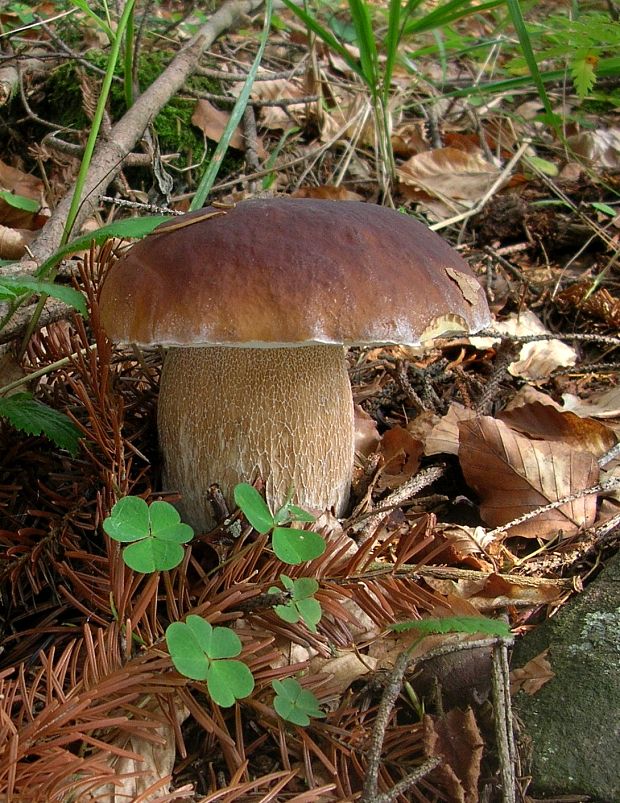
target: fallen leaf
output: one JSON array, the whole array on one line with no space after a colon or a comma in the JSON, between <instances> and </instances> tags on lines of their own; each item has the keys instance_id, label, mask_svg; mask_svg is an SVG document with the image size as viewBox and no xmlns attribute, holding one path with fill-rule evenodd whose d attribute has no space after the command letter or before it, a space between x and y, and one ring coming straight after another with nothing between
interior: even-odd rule
<instances>
[{"instance_id":1,"label":"fallen leaf","mask_svg":"<svg viewBox=\"0 0 620 803\"><path fill-rule=\"evenodd\" d=\"M426 714L423 719L424 735L424 750L427 757L440 756L444 762L432 772L430 777L441 785L448 794L448 799L454 803L478 803L478 787L484 742L477 725L472 709L468 707L464 712L456 707L437 719Z\"/></svg>"},{"instance_id":2,"label":"fallen leaf","mask_svg":"<svg viewBox=\"0 0 620 803\"><path fill-rule=\"evenodd\" d=\"M25 229L11 228L0 224L0 259L15 260L19 260L26 252L26 248L37 236L36 232Z\"/></svg>"},{"instance_id":3,"label":"fallen leaf","mask_svg":"<svg viewBox=\"0 0 620 803\"><path fill-rule=\"evenodd\" d=\"M459 208L470 206L482 198L497 178L500 172L497 166L486 160L481 151L465 152L456 148L447 147L416 154L403 163L396 171L402 188L408 197L415 201L417 192L444 200L449 199L460 203Z\"/></svg>"},{"instance_id":4,"label":"fallen leaf","mask_svg":"<svg viewBox=\"0 0 620 803\"><path fill-rule=\"evenodd\" d=\"M446 266L445 271L448 275L458 286L462 293L464 298L468 303L473 305L478 303L480 294L480 284L475 277Z\"/></svg>"},{"instance_id":5,"label":"fallen leaf","mask_svg":"<svg viewBox=\"0 0 620 803\"><path fill-rule=\"evenodd\" d=\"M524 667L512 670L510 674L511 686L511 694L516 694L519 690L531 695L533 695L548 682L556 676L547 658L548 650L545 650L537 656L531 659Z\"/></svg>"},{"instance_id":6,"label":"fallen leaf","mask_svg":"<svg viewBox=\"0 0 620 803\"><path fill-rule=\"evenodd\" d=\"M499 414L498 419L503 421L510 427L533 438L560 442L577 449L590 452L598 458L604 454L616 444L617 439L612 429L591 418L583 418L570 411L560 411L552 406L536 402L532 402Z\"/></svg>"},{"instance_id":7,"label":"fallen leaf","mask_svg":"<svg viewBox=\"0 0 620 803\"><path fill-rule=\"evenodd\" d=\"M572 495L595 484L599 477L599 469L594 456L558 442L534 441L513 431L501 421L485 416L475 420L463 422L459 425L460 435L459 459L467 484L477 492L481 499L480 514L484 521L494 527L504 525L538 508ZM592 494L567 503L558 508L544 512L532 519L514 526L507 532L512 536L551 538L561 531L565 535L573 534L583 527L592 526L596 515L596 495Z\"/></svg>"},{"instance_id":8,"label":"fallen leaf","mask_svg":"<svg viewBox=\"0 0 620 803\"><path fill-rule=\"evenodd\" d=\"M535 607L541 605L559 601L566 593L566 588L556 584L533 581L528 583L529 578L511 577L501 576L493 572L474 579L464 578L454 580L425 577L425 582L439 593L444 594L450 602L452 609L456 608L455 600L459 598L471 605L477 614L493 612L517 604Z\"/></svg>"},{"instance_id":9,"label":"fallen leaf","mask_svg":"<svg viewBox=\"0 0 620 803\"><path fill-rule=\"evenodd\" d=\"M354 441L356 454L360 454L366 457L375 452L381 439L375 421L359 404L354 404L354 422L355 430Z\"/></svg>"},{"instance_id":10,"label":"fallen leaf","mask_svg":"<svg viewBox=\"0 0 620 803\"><path fill-rule=\"evenodd\" d=\"M360 201L364 201L364 197L341 186L329 185L324 185L316 187L302 187L292 193L292 197L299 198L315 198L331 200L345 201L349 200Z\"/></svg>"},{"instance_id":11,"label":"fallen leaf","mask_svg":"<svg viewBox=\"0 0 620 803\"><path fill-rule=\"evenodd\" d=\"M381 441L381 447L382 463L380 475L376 487L382 490L387 488L392 489L401 485L413 476L419 468L424 445L412 436L406 429L397 426L385 432Z\"/></svg>"},{"instance_id":12,"label":"fallen leaf","mask_svg":"<svg viewBox=\"0 0 620 803\"><path fill-rule=\"evenodd\" d=\"M587 160L598 167L617 169L620 165L620 128L612 127L613 128L584 131L567 138L567 143L575 154Z\"/></svg>"},{"instance_id":13,"label":"fallen leaf","mask_svg":"<svg viewBox=\"0 0 620 803\"><path fill-rule=\"evenodd\" d=\"M476 412L456 402L452 402L447 412L430 432L425 444L424 453L428 456L436 454L449 454L458 455L459 445L459 423L476 417Z\"/></svg>"},{"instance_id":14,"label":"fallen leaf","mask_svg":"<svg viewBox=\"0 0 620 803\"><path fill-rule=\"evenodd\" d=\"M44 183L35 177L9 165L0 160L0 189L36 202L40 208L44 205ZM0 197L0 224L16 228L33 230L41 227L47 219L36 212L28 211L17 208Z\"/></svg>"},{"instance_id":15,"label":"fallen leaf","mask_svg":"<svg viewBox=\"0 0 620 803\"><path fill-rule=\"evenodd\" d=\"M615 418L620 416L620 385L606 390L600 393L593 394L589 399L581 399L571 394L565 393L562 397L565 409L584 417L603 418Z\"/></svg>"},{"instance_id":16,"label":"fallen leaf","mask_svg":"<svg viewBox=\"0 0 620 803\"><path fill-rule=\"evenodd\" d=\"M277 106L263 106L260 110L260 122L263 127L272 130L288 130L304 122L307 116L307 103L291 103L284 108ZM300 82L282 78L278 79L255 81L251 93L251 98L258 101L287 99L294 100L303 97L307 94ZM241 91L243 84L234 84L233 94L237 94Z\"/></svg>"},{"instance_id":17,"label":"fallen leaf","mask_svg":"<svg viewBox=\"0 0 620 803\"><path fill-rule=\"evenodd\" d=\"M536 381L548 379L551 372L557 368L575 365L577 361L577 352L558 339L554 339L535 314L528 309L520 313L511 315L503 321L496 322L494 328L504 334L517 336L540 335L549 335L549 339L542 340L524 344L519 352L519 359L509 365L509 372L514 376L519 376L527 380ZM478 347L482 347L489 342L488 338L478 338L472 337L471 342Z\"/></svg>"},{"instance_id":18,"label":"fallen leaf","mask_svg":"<svg viewBox=\"0 0 620 803\"><path fill-rule=\"evenodd\" d=\"M230 119L230 113L218 109L205 99L198 99L191 120L192 124L200 129L207 138L215 142L219 142ZM238 125L230 139L230 144L234 149L245 151L245 141L241 130Z\"/></svg>"}]
</instances>

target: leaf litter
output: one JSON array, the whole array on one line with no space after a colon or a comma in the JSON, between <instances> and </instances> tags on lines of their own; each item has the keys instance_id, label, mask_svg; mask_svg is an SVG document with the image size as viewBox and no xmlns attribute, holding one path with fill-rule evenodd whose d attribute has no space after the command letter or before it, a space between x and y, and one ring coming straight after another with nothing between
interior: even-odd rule
<instances>
[{"instance_id":1,"label":"leaf litter","mask_svg":"<svg viewBox=\"0 0 620 803\"><path fill-rule=\"evenodd\" d=\"M433 223L464 214L465 228L446 230L495 296L496 332L518 344L519 357L505 362L498 337L440 341L424 354L388 347L350 354L354 396L361 406L353 517L339 525L324 525L329 549L312 564L323 615L314 635L301 622L283 623L262 599L283 568L266 553L263 537L249 531L233 537L225 527L192 543L182 568L145 579L126 570L118 546L102 537L101 524L119 496L134 493L149 501L159 498L154 420L160 355L112 351L98 324L96 294L112 248L87 254L77 282L90 301L90 323L71 317L35 333L16 375L63 363L36 384L36 397L70 414L84 435L79 460L0 422L3 454L0 470L0 569L9 624L4 633L1 674L2 741L1 793L24 797L35 788L43 801L63 794L115 802L122 794L162 801L200 795L202 800L349 800L360 793L368 769L368 750L386 677L409 642L384 630L396 620L479 614L507 617L515 629L529 627L565 600L605 550L597 544L597 530L618 511L611 494L603 500L598 463L618 442L617 342L580 341L571 334L617 337L619 301L612 254L617 245L612 171L617 167L617 129L599 126L570 135L563 155L538 119L540 102L506 116L491 104L477 106L475 126L464 102L438 100L439 124L406 113L419 102L408 75L395 74L401 108L391 108L398 158L395 200ZM377 201L378 194L367 102L344 60L317 49L320 80L309 68L301 78L276 78L255 84L254 101L291 101L285 106L256 105L259 156L281 189L305 197ZM381 788L387 790L429 756L441 756L442 766L418 783L416 800L477 800L495 743L474 700L464 711L449 695L449 677L469 678L461 664L440 676L440 691L424 688L421 714L403 694L384 732ZM199 684L179 678L161 644L162 624L197 613L214 625L233 622L258 688L246 702L226 712L209 702ZM24 170L23 156L2 152L0 188L38 203L37 213L4 201L0 243L16 240L6 256L15 260L46 221L44 182ZM270 682L300 673L328 716L303 730L285 728L270 708ZM75 168L50 142L32 145L59 186ZM268 57L275 71L300 56L293 31L273 37ZM550 677L545 657L514 679L532 694ZM202 132L218 140L230 105L210 111L202 98ZM224 202L248 195L248 181L215 190ZM504 175L505 165L526 135L533 139L521 162ZM434 635L418 647L419 660L451 639ZM458 82L461 66L450 63L442 77L433 62L427 74ZM147 197L127 175L118 180L129 198ZM497 185L482 214L468 221L467 214ZM231 51L216 47L213 57L228 65ZM246 40L230 40L244 64ZM108 222L102 207L89 225ZM519 524L519 517L556 505ZM244 178L234 167L228 181ZM423 484L429 467L436 479ZM416 690L415 671L406 680Z\"/></svg>"}]
</instances>

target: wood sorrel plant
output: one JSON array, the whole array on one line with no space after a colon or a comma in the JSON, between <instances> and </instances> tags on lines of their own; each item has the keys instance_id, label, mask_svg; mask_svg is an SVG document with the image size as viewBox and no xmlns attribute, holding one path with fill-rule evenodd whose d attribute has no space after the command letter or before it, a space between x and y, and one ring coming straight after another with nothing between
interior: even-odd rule
<instances>
[{"instance_id":1,"label":"wood sorrel plant","mask_svg":"<svg viewBox=\"0 0 620 803\"><path fill-rule=\"evenodd\" d=\"M254 678L248 666L238 658L243 648L237 634L230 628L212 625L202 617L190 613L184 622L173 622L166 629L166 641L172 662L178 672L191 679L205 682L209 697L220 707L225 708L250 695L254 688ZM150 506L140 497L128 496L119 500L103 523L103 529L110 538L126 545L121 553L125 564L135 571L145 573L172 569L183 561L184 547L194 536L192 528L182 522L176 509L165 501L155 501ZM311 514L288 501L273 515L255 487L243 483L235 487L235 499L252 527L262 534L271 533L274 552L284 563L297 564L317 557L325 551L325 541L316 533L293 529L285 525L296 522L309 523L315 520ZM322 614L320 603L313 597L320 584L313 578L300 578L293 580L283 573L279 578L290 598L288 602L273 605L279 618L291 624L301 621L315 634ZM274 710L280 717L303 728L310 723L310 718L324 717L314 693L305 689L293 678L272 681ZM268 591L281 597L281 590L273 585Z\"/></svg>"}]
</instances>

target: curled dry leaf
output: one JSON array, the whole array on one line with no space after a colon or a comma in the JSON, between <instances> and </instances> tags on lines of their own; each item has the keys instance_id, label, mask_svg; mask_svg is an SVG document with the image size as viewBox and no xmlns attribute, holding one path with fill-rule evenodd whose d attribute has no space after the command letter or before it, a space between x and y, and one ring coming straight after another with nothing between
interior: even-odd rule
<instances>
[{"instance_id":1,"label":"curled dry leaf","mask_svg":"<svg viewBox=\"0 0 620 803\"><path fill-rule=\"evenodd\" d=\"M555 676L550 663L547 658L548 650L546 650L533 658L523 667L512 670L510 674L511 684L511 694L515 694L519 691L523 691L530 695L534 694Z\"/></svg>"},{"instance_id":2,"label":"curled dry leaf","mask_svg":"<svg viewBox=\"0 0 620 803\"><path fill-rule=\"evenodd\" d=\"M406 429L396 426L386 432L381 441L382 466L381 475L377 483L377 487L383 490L387 488L392 489L401 485L413 476L419 468L423 450L423 444L412 436Z\"/></svg>"},{"instance_id":3,"label":"curled dry leaf","mask_svg":"<svg viewBox=\"0 0 620 803\"><path fill-rule=\"evenodd\" d=\"M486 160L480 150L467 152L451 147L447 147L416 154L403 163L396 171L404 194L412 200L420 200L430 196L459 202L459 208L469 207L482 198L497 178L500 172L497 166Z\"/></svg>"},{"instance_id":4,"label":"curled dry leaf","mask_svg":"<svg viewBox=\"0 0 620 803\"><path fill-rule=\"evenodd\" d=\"M599 458L615 445L617 439L612 429L591 418L583 418L569 411L563 412L550 405L534 402L498 414L498 418L514 430L525 434L533 438L563 443L575 449L590 452Z\"/></svg>"},{"instance_id":5,"label":"curled dry leaf","mask_svg":"<svg viewBox=\"0 0 620 803\"><path fill-rule=\"evenodd\" d=\"M36 232L24 229L10 228L0 224L0 259L16 260L21 258L26 252L26 247L36 238Z\"/></svg>"},{"instance_id":6,"label":"curled dry leaf","mask_svg":"<svg viewBox=\"0 0 620 803\"><path fill-rule=\"evenodd\" d=\"M304 122L307 116L307 103L291 103L284 108L276 106L265 106L260 109L260 121L262 126L271 130L288 130ZM300 82L287 79L260 80L254 83L251 93L252 100L295 100L303 97L307 94ZM233 94L239 94L243 85L240 83L233 86Z\"/></svg>"},{"instance_id":7,"label":"curled dry leaf","mask_svg":"<svg viewBox=\"0 0 620 803\"><path fill-rule=\"evenodd\" d=\"M481 499L480 514L485 522L494 527L503 525L548 504L581 491L595 484L599 477L599 469L594 456L559 442L534 441L512 430L502 422L488 416L460 423L460 438L459 459L467 483L477 492ZM509 530L509 534L527 537L552 538L559 532L569 535L593 524L596 516L596 495L588 495L567 503L558 508L543 512L535 518L516 525Z\"/></svg>"},{"instance_id":8,"label":"curled dry leaf","mask_svg":"<svg viewBox=\"0 0 620 803\"><path fill-rule=\"evenodd\" d=\"M477 725L472 709L468 707L464 712L456 708L437 719L425 714L423 721L424 731L424 748L426 757L441 756L443 763L432 772L431 779L439 783L448 794L448 799L454 803L478 803L478 787L484 742Z\"/></svg>"},{"instance_id":9,"label":"curled dry leaf","mask_svg":"<svg viewBox=\"0 0 620 803\"><path fill-rule=\"evenodd\" d=\"M577 361L577 352L558 339L554 339L535 314L529 310L525 310L520 313L511 315L503 321L497 322L494 327L499 332L511 336L550 335L549 339L542 340L524 344L520 351L518 360L510 364L509 371L513 376L519 376L525 379L535 381L548 379L551 372L557 368L575 365ZM479 348L489 343L490 338L480 338L472 337L471 342Z\"/></svg>"},{"instance_id":10,"label":"curled dry leaf","mask_svg":"<svg viewBox=\"0 0 620 803\"><path fill-rule=\"evenodd\" d=\"M478 578L462 578L454 580L425 577L425 582L436 591L445 595L452 609L457 609L456 599L467 602L477 614L484 613L488 614L517 604L521 606L526 605L534 607L558 601L567 594L567 589L561 585L534 581L527 577L523 578L518 576L509 577L495 573L485 574L481 573ZM471 615L463 611L463 615Z\"/></svg>"},{"instance_id":11,"label":"curled dry leaf","mask_svg":"<svg viewBox=\"0 0 620 803\"><path fill-rule=\"evenodd\" d=\"M620 417L620 385L606 390L600 393L593 394L589 399L581 399L571 394L563 394L563 401L565 409L573 412L580 416L606 419Z\"/></svg>"},{"instance_id":12,"label":"curled dry leaf","mask_svg":"<svg viewBox=\"0 0 620 803\"><path fill-rule=\"evenodd\" d=\"M574 153L589 161L596 167L617 169L620 165L620 128L613 127L608 129L599 129L581 132L567 138L567 142Z\"/></svg>"},{"instance_id":13,"label":"curled dry leaf","mask_svg":"<svg viewBox=\"0 0 620 803\"><path fill-rule=\"evenodd\" d=\"M354 404L354 417L355 433L354 437L355 447L355 453L366 457L375 452L381 440L375 420L358 404Z\"/></svg>"},{"instance_id":14,"label":"curled dry leaf","mask_svg":"<svg viewBox=\"0 0 620 803\"><path fill-rule=\"evenodd\" d=\"M476 417L476 412L456 402L452 402L447 412L433 428L425 442L424 453L428 456L436 454L449 454L458 455L459 445L459 423Z\"/></svg>"}]
</instances>

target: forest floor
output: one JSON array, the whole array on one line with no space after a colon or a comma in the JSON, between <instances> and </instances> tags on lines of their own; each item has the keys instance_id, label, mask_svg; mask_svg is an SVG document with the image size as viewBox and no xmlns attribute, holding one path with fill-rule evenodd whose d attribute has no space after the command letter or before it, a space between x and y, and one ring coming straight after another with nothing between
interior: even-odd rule
<instances>
[{"instance_id":1,"label":"forest floor","mask_svg":"<svg viewBox=\"0 0 620 803\"><path fill-rule=\"evenodd\" d=\"M101 326L97 297L106 272L129 241L95 234L104 226L138 216L184 213L190 208L258 50L263 14L252 0L226 3L212 16L192 3L144 3L134 11L132 103L119 61L93 153L85 157L118 19L106 30L105 13L74 3L9 4L0 17L0 479L0 801L286 801L290 803L362 801L533 801L526 758L513 739L509 688L535 694L554 674L545 655L508 677L511 644L555 614L596 577L617 548L620 523L620 362L618 73L609 57L620 26L614 5L594 7L571 28L566 3L537 3L531 32L542 66L553 73L541 100L502 2L437 28L429 23L404 36L388 89L389 144L355 65L360 54L346 6L326 6L319 17L346 51L328 46L290 11L277 7L250 99L208 191L208 203L233 205L254 197L289 196L390 205L427 223L463 255L485 289L495 323L480 336L438 339L425 349L386 345L349 351L349 370L356 410L356 461L350 508L342 520L322 513L312 526L327 542L325 553L301 566L284 566L266 539L233 509L211 533L196 533L177 568L146 574L131 570L102 526L120 497L176 501L162 492L155 420L162 351L113 347ZM235 629L255 689L229 708L215 704L202 681L186 678L173 667L164 634L168 625L195 614ZM313 576L321 617L315 628L281 619L268 593L284 572L294 579ZM304 726L276 715L272 681L296 677L320 707ZM41 268L63 243L63 230L73 215L73 236L89 235L43 275ZM44 306L24 283L23 274L57 284ZM385 43L386 8L368 5L379 44ZM395 623L427 619L447 625L396 633ZM86 301L87 317L65 304L71 287ZM87 158L83 192L72 209L79 172ZM497 637L490 621L508 623L512 636ZM445 5L421 4L414 21Z\"/></svg>"}]
</instances>

